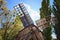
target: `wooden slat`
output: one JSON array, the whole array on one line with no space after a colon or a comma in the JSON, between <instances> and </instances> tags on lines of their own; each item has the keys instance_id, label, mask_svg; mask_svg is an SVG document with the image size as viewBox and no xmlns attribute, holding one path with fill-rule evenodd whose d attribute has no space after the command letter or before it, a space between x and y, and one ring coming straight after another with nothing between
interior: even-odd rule
<instances>
[{"instance_id":1,"label":"wooden slat","mask_svg":"<svg viewBox=\"0 0 60 40\"><path fill-rule=\"evenodd\" d=\"M33 25L28 26L27 28L25 28L21 31L19 33L16 38L16 40L30 40L32 38L34 40L44 40L41 32L39 32L37 28Z\"/></svg>"}]
</instances>

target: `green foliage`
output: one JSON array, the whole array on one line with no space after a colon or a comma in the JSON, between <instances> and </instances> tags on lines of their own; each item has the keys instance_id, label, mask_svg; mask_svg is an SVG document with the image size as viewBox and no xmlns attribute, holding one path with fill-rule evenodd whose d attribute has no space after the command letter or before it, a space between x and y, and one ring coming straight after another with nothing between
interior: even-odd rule
<instances>
[{"instance_id":1,"label":"green foliage","mask_svg":"<svg viewBox=\"0 0 60 40\"><path fill-rule=\"evenodd\" d=\"M19 31L23 29L22 23L19 17L17 16L13 25L10 26L10 31L9 33L8 31L10 40L14 40L16 35L17 35Z\"/></svg>"},{"instance_id":2,"label":"green foliage","mask_svg":"<svg viewBox=\"0 0 60 40\"><path fill-rule=\"evenodd\" d=\"M60 0L54 0L53 11L54 14L57 19L58 23L56 25L55 23L54 29L55 27L55 32L57 36L57 40L60 40Z\"/></svg>"},{"instance_id":3,"label":"green foliage","mask_svg":"<svg viewBox=\"0 0 60 40\"><path fill-rule=\"evenodd\" d=\"M19 31L23 29L23 26L22 23L20 19L18 16L16 17L15 22L10 25L9 27L7 23L4 23L4 27L2 29L0 29L0 40L5 40L6 39L6 40L15 40L15 38ZM6 27L7 27L7 28ZM5 29L6 28L6 29Z\"/></svg>"},{"instance_id":4,"label":"green foliage","mask_svg":"<svg viewBox=\"0 0 60 40\"><path fill-rule=\"evenodd\" d=\"M0 40L3 40L4 30L2 29L0 29Z\"/></svg>"},{"instance_id":5,"label":"green foliage","mask_svg":"<svg viewBox=\"0 0 60 40\"><path fill-rule=\"evenodd\" d=\"M52 27L50 27L52 26L48 27L45 29L43 31L45 38L45 40L52 40L52 37L50 36L52 33L51 29L52 31Z\"/></svg>"},{"instance_id":6,"label":"green foliage","mask_svg":"<svg viewBox=\"0 0 60 40\"><path fill-rule=\"evenodd\" d=\"M46 19L48 23L48 26L45 30L44 28L43 32L45 40L52 40L51 32L52 34L51 30L52 32L52 29L50 23L51 15L50 17L51 13L51 9L50 4L50 0L42 0L42 7L40 9L40 16L42 20L42 18L46 18ZM48 21L49 21L50 22L48 22Z\"/></svg>"}]
</instances>

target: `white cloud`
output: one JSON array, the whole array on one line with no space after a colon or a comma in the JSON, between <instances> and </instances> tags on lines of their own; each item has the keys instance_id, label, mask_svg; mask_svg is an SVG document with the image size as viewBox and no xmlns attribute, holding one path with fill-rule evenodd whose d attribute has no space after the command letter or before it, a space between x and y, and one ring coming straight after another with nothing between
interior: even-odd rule
<instances>
[{"instance_id":1,"label":"white cloud","mask_svg":"<svg viewBox=\"0 0 60 40\"><path fill-rule=\"evenodd\" d=\"M24 3L24 4L30 15L33 21L35 21L40 18L39 14L40 13L36 11L30 7L30 5Z\"/></svg>"}]
</instances>

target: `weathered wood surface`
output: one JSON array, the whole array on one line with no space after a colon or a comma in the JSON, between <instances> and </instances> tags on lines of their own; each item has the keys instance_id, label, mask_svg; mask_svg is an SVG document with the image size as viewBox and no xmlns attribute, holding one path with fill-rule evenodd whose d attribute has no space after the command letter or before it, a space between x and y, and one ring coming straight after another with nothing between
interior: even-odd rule
<instances>
[{"instance_id":1,"label":"weathered wood surface","mask_svg":"<svg viewBox=\"0 0 60 40\"><path fill-rule=\"evenodd\" d=\"M44 40L44 39L41 32L39 32L35 25L31 25L27 27L20 31L18 35L16 36L16 40Z\"/></svg>"}]
</instances>

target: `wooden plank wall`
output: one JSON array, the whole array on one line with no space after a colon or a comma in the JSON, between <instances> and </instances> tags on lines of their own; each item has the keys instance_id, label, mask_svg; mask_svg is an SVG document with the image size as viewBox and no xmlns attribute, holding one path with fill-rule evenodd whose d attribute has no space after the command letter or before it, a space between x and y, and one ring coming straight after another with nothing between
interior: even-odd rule
<instances>
[{"instance_id":1,"label":"wooden plank wall","mask_svg":"<svg viewBox=\"0 0 60 40\"><path fill-rule=\"evenodd\" d=\"M35 25L31 25L27 27L20 31L18 35L17 33L16 40L44 40L42 33L38 31Z\"/></svg>"}]
</instances>

